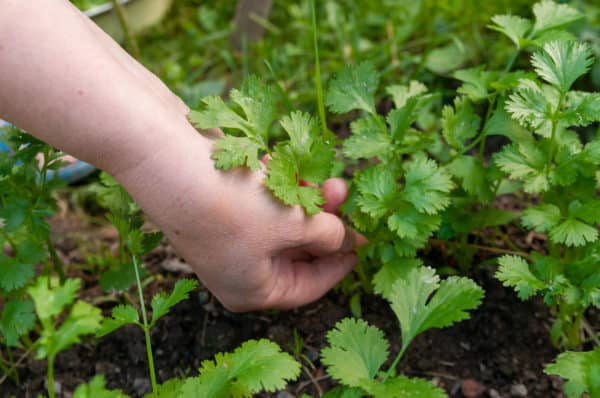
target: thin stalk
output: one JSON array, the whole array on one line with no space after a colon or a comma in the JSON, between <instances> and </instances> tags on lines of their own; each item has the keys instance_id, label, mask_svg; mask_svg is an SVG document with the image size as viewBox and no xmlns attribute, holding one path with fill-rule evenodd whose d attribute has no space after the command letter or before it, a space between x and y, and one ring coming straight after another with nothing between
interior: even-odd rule
<instances>
[{"instance_id":1,"label":"thin stalk","mask_svg":"<svg viewBox=\"0 0 600 398\"><path fill-rule=\"evenodd\" d=\"M315 63L315 80L318 108L322 131L323 138L326 139L328 134L327 124L325 111L323 91L321 76L319 51L318 42L318 37L316 17L315 0L310 1L312 23L313 39Z\"/></svg>"},{"instance_id":2,"label":"thin stalk","mask_svg":"<svg viewBox=\"0 0 600 398\"><path fill-rule=\"evenodd\" d=\"M395 358L388 370L385 374L382 379L382 383L383 383L390 377L392 373L396 368L400 360L403 356L410 342L406 343L408 344L403 344L403 345L400 351Z\"/></svg>"},{"instance_id":3,"label":"thin stalk","mask_svg":"<svg viewBox=\"0 0 600 398\"><path fill-rule=\"evenodd\" d=\"M17 385L20 385L20 380L18 371L14 361L11 349L7 345L7 353L9 361L10 369L14 374L15 381Z\"/></svg>"},{"instance_id":4,"label":"thin stalk","mask_svg":"<svg viewBox=\"0 0 600 398\"><path fill-rule=\"evenodd\" d=\"M157 395L158 387L156 377L153 357L150 336L150 329L148 323L140 277L137 256L132 255L132 257L135 273L142 316L146 347L148 362L150 376L153 393Z\"/></svg>"},{"instance_id":5,"label":"thin stalk","mask_svg":"<svg viewBox=\"0 0 600 398\"><path fill-rule=\"evenodd\" d=\"M597 334L587 320L583 317L581 321L582 326L583 328L589 336L591 341L593 341L596 345L600 347L600 341L599 334Z\"/></svg>"},{"instance_id":6,"label":"thin stalk","mask_svg":"<svg viewBox=\"0 0 600 398\"><path fill-rule=\"evenodd\" d=\"M48 356L47 374L48 392L49 398L55 398L54 374L54 359L56 359L52 356Z\"/></svg>"},{"instance_id":7,"label":"thin stalk","mask_svg":"<svg viewBox=\"0 0 600 398\"><path fill-rule=\"evenodd\" d=\"M552 117L552 128L551 135L550 148L548 160L546 167L546 174L549 178L550 169L552 165L554 159L556 148L556 138L558 123L557 119L560 111L562 107L562 104L564 100L565 94L561 92L557 106L557 107Z\"/></svg>"},{"instance_id":8,"label":"thin stalk","mask_svg":"<svg viewBox=\"0 0 600 398\"><path fill-rule=\"evenodd\" d=\"M51 240L50 236L46 236L46 242L47 248L49 253L55 270L58 274L60 279L61 285L66 279L66 277L63 264L59 257Z\"/></svg>"},{"instance_id":9,"label":"thin stalk","mask_svg":"<svg viewBox=\"0 0 600 398\"><path fill-rule=\"evenodd\" d=\"M12 368L7 367L6 362L5 364L5 360L3 357L1 349L0 352L0 369L3 373L5 375L10 376L12 373ZM7 349L9 350L8 346Z\"/></svg>"},{"instance_id":10,"label":"thin stalk","mask_svg":"<svg viewBox=\"0 0 600 398\"><path fill-rule=\"evenodd\" d=\"M435 244L447 244L462 245L465 247L471 248L498 254L511 254L519 256L531 260L531 256L527 253L522 251L518 251L499 248L477 244L463 243L449 241L438 239L430 239L429 242Z\"/></svg>"},{"instance_id":11,"label":"thin stalk","mask_svg":"<svg viewBox=\"0 0 600 398\"><path fill-rule=\"evenodd\" d=\"M116 12L123 31L124 35L134 57L134 58L139 59L141 58L141 54L136 40L130 31L128 21L125 12L124 8L119 0L112 0L113 6Z\"/></svg>"}]
</instances>

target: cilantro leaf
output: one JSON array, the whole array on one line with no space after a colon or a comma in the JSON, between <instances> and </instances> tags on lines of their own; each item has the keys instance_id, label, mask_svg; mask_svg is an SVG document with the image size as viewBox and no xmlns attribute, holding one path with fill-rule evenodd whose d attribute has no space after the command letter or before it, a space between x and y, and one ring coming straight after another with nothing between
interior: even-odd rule
<instances>
[{"instance_id":1,"label":"cilantro leaf","mask_svg":"<svg viewBox=\"0 0 600 398\"><path fill-rule=\"evenodd\" d=\"M435 214L444 209L450 204L450 198L447 194L452 190L453 184L450 175L442 168L438 167L434 160L423 157L417 157L406 166L405 175L405 185L402 194L402 198L411 203L416 207L418 211L428 214Z\"/></svg>"},{"instance_id":2,"label":"cilantro leaf","mask_svg":"<svg viewBox=\"0 0 600 398\"><path fill-rule=\"evenodd\" d=\"M589 93L578 91L568 91L566 102L567 104L566 109L562 112L561 119L570 126L586 126L595 122L600 121L600 93Z\"/></svg>"},{"instance_id":3,"label":"cilantro leaf","mask_svg":"<svg viewBox=\"0 0 600 398\"><path fill-rule=\"evenodd\" d=\"M477 197L483 202L490 202L493 198L493 193L490 186L490 182L488 181L487 170L484 165L482 160L473 156L468 156L464 155L456 158L446 166L450 173L460 180L461 186L464 190L466 192Z\"/></svg>"},{"instance_id":4,"label":"cilantro leaf","mask_svg":"<svg viewBox=\"0 0 600 398\"><path fill-rule=\"evenodd\" d=\"M417 248L425 244L430 236L439 226L441 222L441 217L437 214L424 214L418 211L413 204L406 202L401 202L396 206L392 215L388 218L387 222L390 229L395 232L401 238L411 245Z\"/></svg>"},{"instance_id":5,"label":"cilantro leaf","mask_svg":"<svg viewBox=\"0 0 600 398\"><path fill-rule=\"evenodd\" d=\"M533 193L546 191L551 187L545 170L548 155L537 146L534 141L525 141L509 145L505 145L502 150L494 155L493 160L496 165L513 179L524 182L524 192Z\"/></svg>"},{"instance_id":6,"label":"cilantro leaf","mask_svg":"<svg viewBox=\"0 0 600 398\"><path fill-rule=\"evenodd\" d=\"M380 218L386 214L393 205L396 195L397 187L396 177L391 169L380 166L363 169L356 177L356 187L359 194L357 203L361 210L375 218Z\"/></svg>"},{"instance_id":7,"label":"cilantro leaf","mask_svg":"<svg viewBox=\"0 0 600 398\"><path fill-rule=\"evenodd\" d=\"M9 292L24 286L34 277L35 273L34 266L31 264L23 264L15 258L5 255L0 252L0 286L4 291Z\"/></svg>"},{"instance_id":8,"label":"cilantro leaf","mask_svg":"<svg viewBox=\"0 0 600 398\"><path fill-rule=\"evenodd\" d=\"M363 110L373 115L376 114L374 99L374 94L377 88L379 80L379 74L377 73L373 64L365 61L356 66L345 65L330 83L325 98L325 102L331 111L339 114L348 112L357 109Z\"/></svg>"},{"instance_id":9,"label":"cilantro leaf","mask_svg":"<svg viewBox=\"0 0 600 398\"><path fill-rule=\"evenodd\" d=\"M9 347L13 347L17 344L20 337L27 334L33 329L36 318L34 312L34 306L31 300L14 299L6 302L2 311L2 316L0 320L0 331L5 339L4 343Z\"/></svg>"},{"instance_id":10,"label":"cilantro leaf","mask_svg":"<svg viewBox=\"0 0 600 398\"><path fill-rule=\"evenodd\" d=\"M431 398L446 398L447 396L445 392L440 388L436 386L430 381L417 378L410 378L403 375L388 379L385 383L372 383L368 392L375 398L404 398L408 397Z\"/></svg>"},{"instance_id":11,"label":"cilantro leaf","mask_svg":"<svg viewBox=\"0 0 600 398\"><path fill-rule=\"evenodd\" d=\"M535 52L532 57L532 64L537 74L564 93L568 91L573 83L581 76L587 72L593 63L592 51L589 45L581 42L565 41L553 41L543 45L543 52Z\"/></svg>"},{"instance_id":12,"label":"cilantro leaf","mask_svg":"<svg viewBox=\"0 0 600 398\"><path fill-rule=\"evenodd\" d=\"M515 45L519 49L522 47L522 42L525 38L527 33L531 30L532 24L530 20L522 17L511 15L494 15L491 19L494 24L487 26L491 29L502 33L508 37Z\"/></svg>"},{"instance_id":13,"label":"cilantro leaf","mask_svg":"<svg viewBox=\"0 0 600 398\"><path fill-rule=\"evenodd\" d=\"M37 358L54 357L60 352L79 342L81 336L95 333L100 328L102 316L100 309L93 306L83 301L78 300L73 306L67 317L60 327L56 330L49 328L45 328L40 338ZM39 311L36 302L36 310Z\"/></svg>"},{"instance_id":14,"label":"cilantro leaf","mask_svg":"<svg viewBox=\"0 0 600 398\"><path fill-rule=\"evenodd\" d=\"M417 81L410 81L408 86L402 85L391 85L386 87L386 93L392 96L393 101L396 109L401 108L406 105L408 99L425 94L428 90L426 86L422 83Z\"/></svg>"},{"instance_id":15,"label":"cilantro leaf","mask_svg":"<svg viewBox=\"0 0 600 398\"><path fill-rule=\"evenodd\" d=\"M505 255L498 259L500 266L496 274L496 278L500 280L504 286L509 286L514 288L517 292L518 296L521 300L525 300L529 298L545 287L545 285L543 281L539 279L530 271L528 263L521 257L510 255Z\"/></svg>"},{"instance_id":16,"label":"cilantro leaf","mask_svg":"<svg viewBox=\"0 0 600 398\"><path fill-rule=\"evenodd\" d=\"M441 282L434 270L428 267L419 267L411 270L406 276L399 279L394 283L389 299L392 308L400 322L402 333L402 344L405 349L417 335L429 329L447 327L459 321L469 318L468 310L478 307L483 297L483 290L469 278L451 277Z\"/></svg>"},{"instance_id":17,"label":"cilantro leaf","mask_svg":"<svg viewBox=\"0 0 600 398\"><path fill-rule=\"evenodd\" d=\"M357 159L362 158L367 159L375 157L384 157L389 151L392 144L390 136L381 131L381 129L372 116L368 116L355 120L350 124L351 136L343 142L343 146L342 151L344 155L352 159Z\"/></svg>"},{"instance_id":18,"label":"cilantro leaf","mask_svg":"<svg viewBox=\"0 0 600 398\"><path fill-rule=\"evenodd\" d=\"M415 268L423 266L422 260L418 258L400 258L386 263L380 268L374 276L372 281L374 286L374 291L383 297L388 298L392 290L392 286L396 280L402 277L405 277L408 272Z\"/></svg>"},{"instance_id":19,"label":"cilantro leaf","mask_svg":"<svg viewBox=\"0 0 600 398\"><path fill-rule=\"evenodd\" d=\"M119 390L106 390L106 384L105 379L103 375L96 375L90 382L86 384L82 384L77 387L73 394L73 398L128 398L128 396L124 394Z\"/></svg>"},{"instance_id":20,"label":"cilantro leaf","mask_svg":"<svg viewBox=\"0 0 600 398\"><path fill-rule=\"evenodd\" d=\"M490 71L485 71L482 65L481 67L472 68L455 71L452 75L452 77L463 82L462 86L457 89L457 92L464 95L472 101L477 102L486 99L489 94L489 87L496 77L497 73ZM455 99L455 104L460 98Z\"/></svg>"},{"instance_id":21,"label":"cilantro leaf","mask_svg":"<svg viewBox=\"0 0 600 398\"><path fill-rule=\"evenodd\" d=\"M534 83L528 83L531 81L522 81L518 89L510 95L506 105L506 110L510 113L512 117L525 127L530 127L535 130L540 129L549 124L549 121L552 117L553 110L544 92Z\"/></svg>"},{"instance_id":22,"label":"cilantro leaf","mask_svg":"<svg viewBox=\"0 0 600 398\"><path fill-rule=\"evenodd\" d=\"M563 243L568 246L582 246L588 243L598 240L598 228L587 224L579 220L572 218L568 218L552 229L549 234L550 240L556 243Z\"/></svg>"},{"instance_id":23,"label":"cilantro leaf","mask_svg":"<svg viewBox=\"0 0 600 398\"><path fill-rule=\"evenodd\" d=\"M329 374L335 379L348 386L355 387L362 387L365 380L373 379L388 356L389 344L380 330L359 319L346 318L336 324L335 329L328 332L327 339L330 346L325 348L321 352L321 361L327 368Z\"/></svg>"},{"instance_id":24,"label":"cilantro leaf","mask_svg":"<svg viewBox=\"0 0 600 398\"><path fill-rule=\"evenodd\" d=\"M118 305L112 309L112 317L108 318L104 318L100 329L97 334L99 338L100 337L104 336L128 324L135 324L139 322L139 315L137 310L133 306L129 305Z\"/></svg>"},{"instance_id":25,"label":"cilantro leaf","mask_svg":"<svg viewBox=\"0 0 600 398\"><path fill-rule=\"evenodd\" d=\"M159 293L154 296L151 301L152 313L152 319L149 327L153 327L157 320L168 313L172 307L189 297L189 293L197 287L197 281L190 279L179 279L176 283L171 294L168 295L164 292ZM133 315L129 309L127 316Z\"/></svg>"},{"instance_id":26,"label":"cilantro leaf","mask_svg":"<svg viewBox=\"0 0 600 398\"><path fill-rule=\"evenodd\" d=\"M212 156L216 162L215 167L226 170L236 167L247 166L252 170L260 170L260 163L258 159L258 153L261 148L260 144L247 137L226 136L219 139L213 144L215 151Z\"/></svg>"},{"instance_id":27,"label":"cilantro leaf","mask_svg":"<svg viewBox=\"0 0 600 398\"><path fill-rule=\"evenodd\" d=\"M203 361L199 377L187 379L181 390L181 396L195 396L223 398L228 397L251 397L261 391L273 392L284 388L287 381L295 380L300 372L300 364L293 359L289 354L281 352L279 346L265 339L260 340L251 340L244 343L232 353L216 354L214 361L209 360Z\"/></svg>"},{"instance_id":28,"label":"cilantro leaf","mask_svg":"<svg viewBox=\"0 0 600 398\"><path fill-rule=\"evenodd\" d=\"M533 5L533 12L535 16L535 21L533 29L533 34L539 36L541 32L561 27L583 18L583 15L576 9L566 4L558 4L551 0L543 0Z\"/></svg>"},{"instance_id":29,"label":"cilantro leaf","mask_svg":"<svg viewBox=\"0 0 600 398\"><path fill-rule=\"evenodd\" d=\"M557 375L567 380L564 384L564 388L565 392L569 398L580 398L586 391L590 397L596 397L600 391L600 348L596 347L593 351L585 352L565 352L559 355L555 361L545 367L544 372L551 375Z\"/></svg>"},{"instance_id":30,"label":"cilantro leaf","mask_svg":"<svg viewBox=\"0 0 600 398\"><path fill-rule=\"evenodd\" d=\"M52 324L52 319L61 313L65 307L75 301L76 294L80 287L81 283L80 279L67 279L63 285L58 285L57 281L53 279L51 280L46 276L37 277L36 284L26 289L33 300L36 312L44 327L50 327Z\"/></svg>"},{"instance_id":31,"label":"cilantro leaf","mask_svg":"<svg viewBox=\"0 0 600 398\"><path fill-rule=\"evenodd\" d=\"M308 214L315 214L321 211L320 207L324 202L320 189L310 186L300 186L298 171L292 150L290 145L279 145L273 153L268 165L268 174L264 184L272 191L272 193L284 203L291 206L296 205L300 205L305 209Z\"/></svg>"},{"instance_id":32,"label":"cilantro leaf","mask_svg":"<svg viewBox=\"0 0 600 398\"><path fill-rule=\"evenodd\" d=\"M561 214L560 210L557 206L550 204L545 204L528 208L523 211L522 222L523 226L534 229L539 232L546 232L548 231L558 224L561 218Z\"/></svg>"},{"instance_id":33,"label":"cilantro leaf","mask_svg":"<svg viewBox=\"0 0 600 398\"><path fill-rule=\"evenodd\" d=\"M442 133L445 139L451 147L461 150L465 148L467 140L473 138L478 132L480 127L481 121L480 117L475 113L470 102L466 98L456 97L454 103L454 108L448 105L443 108L442 113Z\"/></svg>"}]
</instances>

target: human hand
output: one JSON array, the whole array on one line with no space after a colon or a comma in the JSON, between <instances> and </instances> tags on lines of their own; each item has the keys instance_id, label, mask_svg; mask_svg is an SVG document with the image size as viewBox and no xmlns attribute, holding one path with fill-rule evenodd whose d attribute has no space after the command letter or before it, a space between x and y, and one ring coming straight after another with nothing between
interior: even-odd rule
<instances>
[{"instance_id":1,"label":"human hand","mask_svg":"<svg viewBox=\"0 0 600 398\"><path fill-rule=\"evenodd\" d=\"M264 173L238 169L226 172L215 169L210 158L211 142L195 132L176 154L168 149L139 168L118 177L150 216L163 230L178 252L191 266L202 281L229 310L238 311L271 308L283 309L296 307L318 299L337 283L356 265L357 259L352 249L365 240L359 234L345 227L342 221L334 214L346 197L347 189L343 180L331 179L322 184L326 202L323 213L308 217L302 208L284 206L263 185ZM163 182L148 184L148 176ZM175 166L180 172L174 174Z\"/></svg>"}]
</instances>

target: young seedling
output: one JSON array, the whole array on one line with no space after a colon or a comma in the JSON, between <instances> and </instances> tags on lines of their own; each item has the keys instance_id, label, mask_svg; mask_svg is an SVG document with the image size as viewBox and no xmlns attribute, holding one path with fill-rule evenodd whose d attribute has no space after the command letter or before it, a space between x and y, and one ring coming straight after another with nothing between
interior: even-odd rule
<instances>
[{"instance_id":1,"label":"young seedling","mask_svg":"<svg viewBox=\"0 0 600 398\"><path fill-rule=\"evenodd\" d=\"M81 300L77 300L77 294L81 283L79 279L67 279L62 285L54 278L49 278L45 276L40 276L34 285L28 288L27 292L31 297L34 303L36 313L41 323L42 329L39 339L36 343L38 359L47 359L47 385L49 397L55 398L54 364L57 355L79 341L82 336L94 334L100 328L102 317L99 309ZM67 307L70 307L65 317L64 312Z\"/></svg>"},{"instance_id":2,"label":"young seedling","mask_svg":"<svg viewBox=\"0 0 600 398\"><path fill-rule=\"evenodd\" d=\"M596 347L594 350L587 352L566 352L559 355L555 362L550 364L545 367L545 373L552 375L557 375L567 380L564 385L564 390L569 398L580 398L583 396L595 397L600 396L600 347Z\"/></svg>"}]
</instances>

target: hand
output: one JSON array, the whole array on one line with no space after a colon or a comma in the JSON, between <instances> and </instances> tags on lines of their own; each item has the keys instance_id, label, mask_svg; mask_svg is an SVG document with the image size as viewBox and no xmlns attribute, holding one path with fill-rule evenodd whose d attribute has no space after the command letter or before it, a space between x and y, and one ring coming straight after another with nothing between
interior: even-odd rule
<instances>
[{"instance_id":1,"label":"hand","mask_svg":"<svg viewBox=\"0 0 600 398\"><path fill-rule=\"evenodd\" d=\"M140 178L130 177L141 173L135 170L120 178L154 221L161 227L176 249L192 267L202 281L229 310L238 311L271 308L281 309L297 307L320 298L356 265L357 259L352 250L365 239L347 227L334 213L346 197L347 189L343 180L331 179L323 183L323 193L326 199L325 212L308 217L300 207L287 207L276 200L263 184L264 173L239 169L226 172L215 169L210 158L207 166L197 159L210 156L210 142L194 132L196 136L183 146L185 153L172 154L167 150L139 168L145 175ZM170 156L169 179L160 179L167 169L160 166L166 156ZM153 179L158 178L164 182L150 185L148 179Z\"/></svg>"}]
</instances>

